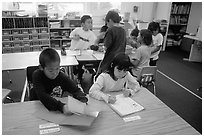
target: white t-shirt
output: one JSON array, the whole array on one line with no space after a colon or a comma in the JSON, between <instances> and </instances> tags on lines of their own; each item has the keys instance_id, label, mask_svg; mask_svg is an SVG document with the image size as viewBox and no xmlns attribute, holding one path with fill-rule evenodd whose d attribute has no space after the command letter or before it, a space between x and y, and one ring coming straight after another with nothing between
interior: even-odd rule
<instances>
[{"instance_id":1,"label":"white t-shirt","mask_svg":"<svg viewBox=\"0 0 204 137\"><path fill-rule=\"evenodd\" d=\"M75 37L73 36L78 35L83 38L88 40L89 41L85 41L81 39L77 40L72 39L71 42L71 44L70 49L75 50L75 49L79 49L84 50L82 49L87 49L92 45L94 45L94 43L97 37L96 36L91 30L85 31L84 31L82 27L78 27L80 28L76 28L70 33L70 37Z\"/></svg>"},{"instance_id":2,"label":"white t-shirt","mask_svg":"<svg viewBox=\"0 0 204 137\"><path fill-rule=\"evenodd\" d=\"M135 78L128 72L126 76L124 78L120 79L116 80L118 81L113 80L111 76L107 73L102 73L98 76L96 81L91 87L89 91L89 95L94 98L100 100L105 100L105 102L108 102L108 94L106 93L113 91L119 91L123 89L126 82L127 86L127 88L132 89L134 93L130 93L133 94L138 91L139 87L140 88L139 84Z\"/></svg>"},{"instance_id":3,"label":"white t-shirt","mask_svg":"<svg viewBox=\"0 0 204 137\"><path fill-rule=\"evenodd\" d=\"M134 50L129 56L131 61L134 61L135 59L139 60L139 62L138 66L135 66L132 70L132 72L134 76L138 76L140 73L143 67L148 66L149 66L150 57L151 53L151 49L152 50L150 46L143 45L142 44L139 48L135 49Z\"/></svg>"},{"instance_id":4,"label":"white t-shirt","mask_svg":"<svg viewBox=\"0 0 204 137\"><path fill-rule=\"evenodd\" d=\"M153 42L153 46L152 47L154 48L163 44L163 35L160 33L159 32L156 36L152 35ZM156 52L151 55L151 58L153 58L153 60L156 60L160 57L158 56L161 50L161 46L159 50L159 51Z\"/></svg>"}]
</instances>

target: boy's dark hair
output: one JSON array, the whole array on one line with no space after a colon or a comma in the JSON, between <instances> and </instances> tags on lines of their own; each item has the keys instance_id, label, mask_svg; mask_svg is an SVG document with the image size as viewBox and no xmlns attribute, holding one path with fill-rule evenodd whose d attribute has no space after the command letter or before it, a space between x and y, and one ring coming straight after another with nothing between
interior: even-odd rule
<instances>
[{"instance_id":1,"label":"boy's dark hair","mask_svg":"<svg viewBox=\"0 0 204 137\"><path fill-rule=\"evenodd\" d=\"M150 30L146 29L142 29L140 32L141 37L143 38L143 42L147 45L150 45L152 42L152 32Z\"/></svg>"},{"instance_id":2,"label":"boy's dark hair","mask_svg":"<svg viewBox=\"0 0 204 137\"><path fill-rule=\"evenodd\" d=\"M150 22L148 26L148 29L152 32L158 30L160 32L161 31L160 28L160 24L157 22L153 22L155 21L151 22Z\"/></svg>"},{"instance_id":3,"label":"boy's dark hair","mask_svg":"<svg viewBox=\"0 0 204 137\"><path fill-rule=\"evenodd\" d=\"M130 35L133 36L138 37L139 31L139 30L136 26L135 29L132 30Z\"/></svg>"},{"instance_id":4,"label":"boy's dark hair","mask_svg":"<svg viewBox=\"0 0 204 137\"><path fill-rule=\"evenodd\" d=\"M40 54L39 58L39 62L42 68L46 67L45 66L51 62L59 61L60 63L60 57L58 53L55 49L51 48L47 48L43 50Z\"/></svg>"},{"instance_id":5,"label":"boy's dark hair","mask_svg":"<svg viewBox=\"0 0 204 137\"><path fill-rule=\"evenodd\" d=\"M86 23L84 22L88 19L92 19L91 16L87 15L83 15L81 18L81 23Z\"/></svg>"},{"instance_id":6,"label":"boy's dark hair","mask_svg":"<svg viewBox=\"0 0 204 137\"><path fill-rule=\"evenodd\" d=\"M121 20L121 16L120 18L119 14L115 11L112 10L108 12L105 18L105 22L109 22L109 18L110 19L115 23L119 23Z\"/></svg>"},{"instance_id":7,"label":"boy's dark hair","mask_svg":"<svg viewBox=\"0 0 204 137\"><path fill-rule=\"evenodd\" d=\"M114 68L117 66L119 70L125 70L127 71L131 69L132 66L133 68L133 65L130 60L129 56L124 53L125 52L121 52L117 54L116 54L108 68L108 70L106 72L114 79L115 79L114 72Z\"/></svg>"}]
</instances>

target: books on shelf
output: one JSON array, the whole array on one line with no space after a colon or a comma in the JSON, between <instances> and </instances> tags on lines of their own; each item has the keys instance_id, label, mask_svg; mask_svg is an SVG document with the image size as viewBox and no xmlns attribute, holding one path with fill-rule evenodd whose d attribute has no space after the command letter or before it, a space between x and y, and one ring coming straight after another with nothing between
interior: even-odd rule
<instances>
[{"instance_id":1,"label":"books on shelf","mask_svg":"<svg viewBox=\"0 0 204 137\"><path fill-rule=\"evenodd\" d=\"M171 13L174 14L189 14L190 12L190 5L188 4L177 4L176 3L172 4L172 6Z\"/></svg>"}]
</instances>

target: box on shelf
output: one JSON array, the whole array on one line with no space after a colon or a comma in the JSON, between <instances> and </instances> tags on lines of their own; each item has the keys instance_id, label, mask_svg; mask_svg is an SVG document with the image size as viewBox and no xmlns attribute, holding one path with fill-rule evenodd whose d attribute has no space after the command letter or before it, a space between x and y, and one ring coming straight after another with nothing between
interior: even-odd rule
<instances>
[{"instance_id":1,"label":"box on shelf","mask_svg":"<svg viewBox=\"0 0 204 137\"><path fill-rule=\"evenodd\" d=\"M25 29L26 30L22 30L22 34L29 34L29 30Z\"/></svg>"},{"instance_id":2,"label":"box on shelf","mask_svg":"<svg viewBox=\"0 0 204 137\"><path fill-rule=\"evenodd\" d=\"M3 47L2 52L5 53L12 53L13 51L13 47Z\"/></svg>"},{"instance_id":3,"label":"box on shelf","mask_svg":"<svg viewBox=\"0 0 204 137\"><path fill-rule=\"evenodd\" d=\"M16 52L22 52L22 48L24 47L21 46L14 46L13 49L14 54Z\"/></svg>"},{"instance_id":4,"label":"box on shelf","mask_svg":"<svg viewBox=\"0 0 204 137\"><path fill-rule=\"evenodd\" d=\"M38 40L38 35L32 35L32 40Z\"/></svg>"},{"instance_id":5,"label":"box on shelf","mask_svg":"<svg viewBox=\"0 0 204 137\"><path fill-rule=\"evenodd\" d=\"M39 39L49 39L49 33L44 33L46 34L41 33L40 35L39 33Z\"/></svg>"},{"instance_id":6,"label":"box on shelf","mask_svg":"<svg viewBox=\"0 0 204 137\"><path fill-rule=\"evenodd\" d=\"M11 33L11 31L9 30L3 30L2 33L4 35L10 35Z\"/></svg>"},{"instance_id":7,"label":"box on shelf","mask_svg":"<svg viewBox=\"0 0 204 137\"><path fill-rule=\"evenodd\" d=\"M32 45L35 46L33 45L38 45L39 47L39 41L37 40L32 40Z\"/></svg>"},{"instance_id":8,"label":"box on shelf","mask_svg":"<svg viewBox=\"0 0 204 137\"><path fill-rule=\"evenodd\" d=\"M63 20L63 27L66 28L70 27L70 20Z\"/></svg>"},{"instance_id":9,"label":"box on shelf","mask_svg":"<svg viewBox=\"0 0 204 137\"><path fill-rule=\"evenodd\" d=\"M80 20L76 19L73 19L75 20L70 20L70 27L80 27L81 25L81 20L79 19Z\"/></svg>"},{"instance_id":10,"label":"box on shelf","mask_svg":"<svg viewBox=\"0 0 204 137\"><path fill-rule=\"evenodd\" d=\"M3 43L2 41L2 46L5 47L11 47L12 46L10 41L4 41Z\"/></svg>"},{"instance_id":11,"label":"box on shelf","mask_svg":"<svg viewBox=\"0 0 204 137\"><path fill-rule=\"evenodd\" d=\"M48 33L48 29L40 29L40 33Z\"/></svg>"},{"instance_id":12,"label":"box on shelf","mask_svg":"<svg viewBox=\"0 0 204 137\"><path fill-rule=\"evenodd\" d=\"M29 35L22 35L23 38L21 39L25 40L29 40Z\"/></svg>"},{"instance_id":13,"label":"box on shelf","mask_svg":"<svg viewBox=\"0 0 204 137\"><path fill-rule=\"evenodd\" d=\"M50 22L50 28L60 28L60 22Z\"/></svg>"},{"instance_id":14,"label":"box on shelf","mask_svg":"<svg viewBox=\"0 0 204 137\"><path fill-rule=\"evenodd\" d=\"M10 38L12 37L3 35L2 37L2 41L10 41L12 39Z\"/></svg>"},{"instance_id":15,"label":"box on shelf","mask_svg":"<svg viewBox=\"0 0 204 137\"><path fill-rule=\"evenodd\" d=\"M33 45L32 48L33 51L40 51L41 50L41 46L37 45Z\"/></svg>"},{"instance_id":16,"label":"box on shelf","mask_svg":"<svg viewBox=\"0 0 204 137\"><path fill-rule=\"evenodd\" d=\"M13 30L13 33L14 35L17 34L15 35L22 34L22 30Z\"/></svg>"},{"instance_id":17,"label":"box on shelf","mask_svg":"<svg viewBox=\"0 0 204 137\"><path fill-rule=\"evenodd\" d=\"M24 47L22 49L23 52L28 52L32 50L30 46L28 45L24 45Z\"/></svg>"},{"instance_id":18,"label":"box on shelf","mask_svg":"<svg viewBox=\"0 0 204 137\"><path fill-rule=\"evenodd\" d=\"M32 35L37 35L38 34L38 30L36 29L32 29Z\"/></svg>"},{"instance_id":19,"label":"box on shelf","mask_svg":"<svg viewBox=\"0 0 204 137\"><path fill-rule=\"evenodd\" d=\"M18 47L22 45L20 41L19 42L17 41L14 42L14 47Z\"/></svg>"},{"instance_id":20,"label":"box on shelf","mask_svg":"<svg viewBox=\"0 0 204 137\"><path fill-rule=\"evenodd\" d=\"M41 45L49 45L49 40L41 40L40 44L41 42Z\"/></svg>"},{"instance_id":21,"label":"box on shelf","mask_svg":"<svg viewBox=\"0 0 204 137\"><path fill-rule=\"evenodd\" d=\"M23 41L22 45L25 46L30 46L30 41Z\"/></svg>"}]
</instances>

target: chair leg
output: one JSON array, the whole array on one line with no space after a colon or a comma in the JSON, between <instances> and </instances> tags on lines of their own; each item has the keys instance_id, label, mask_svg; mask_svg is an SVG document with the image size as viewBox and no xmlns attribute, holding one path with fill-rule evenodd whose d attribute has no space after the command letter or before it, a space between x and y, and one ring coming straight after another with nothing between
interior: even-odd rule
<instances>
[{"instance_id":1,"label":"chair leg","mask_svg":"<svg viewBox=\"0 0 204 137\"><path fill-rule=\"evenodd\" d=\"M153 87L155 89L153 89L155 97L156 95L156 87L154 82L152 82L153 83Z\"/></svg>"},{"instance_id":2,"label":"chair leg","mask_svg":"<svg viewBox=\"0 0 204 137\"><path fill-rule=\"evenodd\" d=\"M13 103L14 103L14 100L8 96L5 98L9 100Z\"/></svg>"}]
</instances>

